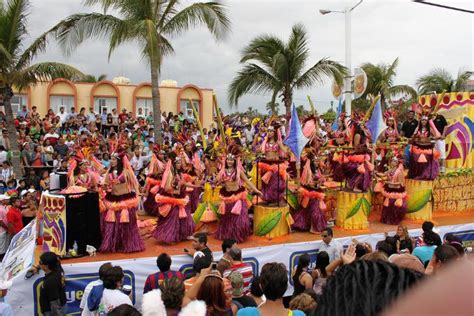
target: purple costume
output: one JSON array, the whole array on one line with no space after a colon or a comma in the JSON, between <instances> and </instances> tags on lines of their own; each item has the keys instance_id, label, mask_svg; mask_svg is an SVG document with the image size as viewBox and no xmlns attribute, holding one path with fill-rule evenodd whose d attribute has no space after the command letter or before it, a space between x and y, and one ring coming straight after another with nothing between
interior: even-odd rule
<instances>
[{"instance_id":1,"label":"purple costume","mask_svg":"<svg viewBox=\"0 0 474 316\"><path fill-rule=\"evenodd\" d=\"M143 241L141 240L137 224L137 219L136 212L139 201L137 196L134 192L118 195L114 195L109 191L105 197L104 201L105 209L103 223L104 226L102 232L103 234L100 249L101 252L120 252L127 253L141 251L145 249ZM110 181L119 180L120 183L126 183L123 173L117 176L110 172L107 176Z\"/></svg>"}]
</instances>

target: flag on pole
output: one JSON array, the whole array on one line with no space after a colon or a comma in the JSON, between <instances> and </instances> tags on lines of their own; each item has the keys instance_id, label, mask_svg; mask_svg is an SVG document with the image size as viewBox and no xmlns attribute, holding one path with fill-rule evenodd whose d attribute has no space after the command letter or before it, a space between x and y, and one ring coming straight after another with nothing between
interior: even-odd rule
<instances>
[{"instance_id":1,"label":"flag on pole","mask_svg":"<svg viewBox=\"0 0 474 316\"><path fill-rule=\"evenodd\" d=\"M331 127L333 131L337 130L338 126L338 119L340 116L342 112L342 97L340 97L336 113L336 117Z\"/></svg>"},{"instance_id":2,"label":"flag on pole","mask_svg":"<svg viewBox=\"0 0 474 316\"><path fill-rule=\"evenodd\" d=\"M372 112L370 119L366 122L366 126L369 130L371 132L372 138L372 143L375 143L380 135L387 127L384 121L382 112L382 108L380 99L379 99L376 104Z\"/></svg>"},{"instance_id":3,"label":"flag on pole","mask_svg":"<svg viewBox=\"0 0 474 316\"><path fill-rule=\"evenodd\" d=\"M298 116L295 105L293 105L291 119L290 117L289 132L287 133L287 137L284 142L291 150L295 156L298 163L300 160L301 154L305 146L310 140L304 136Z\"/></svg>"}]
</instances>

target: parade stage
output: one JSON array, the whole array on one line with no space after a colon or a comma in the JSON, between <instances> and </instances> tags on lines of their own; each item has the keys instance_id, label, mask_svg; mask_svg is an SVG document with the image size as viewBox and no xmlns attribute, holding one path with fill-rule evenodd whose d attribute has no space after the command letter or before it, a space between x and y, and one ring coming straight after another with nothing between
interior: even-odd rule
<instances>
[{"instance_id":1,"label":"parade stage","mask_svg":"<svg viewBox=\"0 0 474 316\"><path fill-rule=\"evenodd\" d=\"M146 246L145 251L127 254L121 253L99 253L95 256L88 256L63 260L64 264L131 259L150 257L157 257L160 253L165 252L173 256L184 254L183 249L185 248L192 249L191 241L186 241L171 245L160 244L149 234L153 227L141 228L141 234ZM243 249L245 254L245 248L254 248L270 246L281 244L318 241L321 240L320 235L307 232L294 232L286 236L278 237L272 239L252 235L244 242L239 244L239 247ZM368 229L360 230L349 230L343 229L337 226L333 227L334 234L335 238L348 237L359 235L366 235L382 233L395 233L397 226L393 225L388 225L380 223L380 212L372 212L369 218L369 225ZM432 220L436 226L441 226L474 223L474 210L455 215L447 212L434 212ZM221 250L221 245L222 241L218 240L211 234L208 237L208 245L210 249L217 252ZM419 229L422 224L418 221L413 221L407 220L401 223L411 229ZM216 230L217 224L214 223L207 226L210 233ZM39 246L37 252L37 257L42 252Z\"/></svg>"}]
</instances>

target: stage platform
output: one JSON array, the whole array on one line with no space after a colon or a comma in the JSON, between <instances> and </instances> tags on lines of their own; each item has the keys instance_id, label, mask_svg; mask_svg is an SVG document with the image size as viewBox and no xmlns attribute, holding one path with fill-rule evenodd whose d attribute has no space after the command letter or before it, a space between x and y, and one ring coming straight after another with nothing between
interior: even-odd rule
<instances>
[{"instance_id":1,"label":"stage platform","mask_svg":"<svg viewBox=\"0 0 474 316\"><path fill-rule=\"evenodd\" d=\"M97 255L92 257L88 256L79 258L64 259L63 263L68 264L101 261L108 261L151 257L155 257L164 251L172 256L184 254L183 249L185 248L192 249L191 241L186 241L171 245L166 245L158 243L150 234L153 227L141 228L141 234L147 250L140 252L126 254L120 253L97 253ZM321 239L320 235L307 232L294 232L289 235L272 239L250 235L245 242L239 244L241 249L271 246L282 244L317 241ZM380 213L372 212L369 218L369 229L361 230L346 230L336 226L332 228L336 238L379 233L393 233L397 230L397 225L388 225L380 223ZM433 212L433 222L438 226L474 223L474 210L460 213L444 212ZM214 223L207 226L210 234L208 238L208 244L210 249L214 251L221 251L221 241L216 239L212 234L218 225ZM401 222L410 229L417 229L421 227L421 221L407 221ZM37 257L42 252L39 246L37 249ZM141 217L142 221L148 217Z\"/></svg>"}]
</instances>

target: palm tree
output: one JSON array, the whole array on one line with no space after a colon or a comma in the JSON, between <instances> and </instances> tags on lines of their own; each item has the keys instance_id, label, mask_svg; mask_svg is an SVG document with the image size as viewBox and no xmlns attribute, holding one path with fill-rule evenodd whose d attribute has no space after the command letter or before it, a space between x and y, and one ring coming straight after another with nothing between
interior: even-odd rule
<instances>
[{"instance_id":1,"label":"palm tree","mask_svg":"<svg viewBox=\"0 0 474 316\"><path fill-rule=\"evenodd\" d=\"M273 102L271 101L266 104L266 110L272 113L272 115L278 115L279 113L279 103L277 102Z\"/></svg>"},{"instance_id":2,"label":"palm tree","mask_svg":"<svg viewBox=\"0 0 474 316\"><path fill-rule=\"evenodd\" d=\"M13 95L13 88L22 89L42 81L47 81L58 78L69 78L78 77L82 75L80 71L68 65L54 62L46 62L31 64L36 56L44 51L46 47L49 32L45 33L38 38L28 47L24 49L27 32L27 21L30 5L28 0L2 0L0 3L0 92L3 97L3 102L7 123L7 129L11 147L12 155L12 164L17 177L21 176L19 145L15 139L17 139L11 104L11 99Z\"/></svg>"},{"instance_id":3,"label":"palm tree","mask_svg":"<svg viewBox=\"0 0 474 316\"><path fill-rule=\"evenodd\" d=\"M325 58L319 61L307 70L303 69L309 57L307 34L305 28L300 24L295 24L292 29L291 35L286 43L274 35L262 35L255 38L243 50L240 62L244 64L243 68L239 71L228 88L228 92L230 105L237 105L240 98L247 93L256 93L269 92L273 94L270 102L274 103L277 97L281 97L288 115L290 114L294 90L311 87L318 83L323 83L325 78L333 78L340 83L346 71L344 67L338 63Z\"/></svg>"},{"instance_id":4,"label":"palm tree","mask_svg":"<svg viewBox=\"0 0 474 316\"><path fill-rule=\"evenodd\" d=\"M421 95L429 94L433 92L442 93L443 91L447 92L451 92L464 91L466 83L474 73L473 71L467 71L460 69L456 78L455 78L446 70L442 68L435 68L426 75L422 76L416 81L416 85L418 86L418 90Z\"/></svg>"},{"instance_id":5,"label":"palm tree","mask_svg":"<svg viewBox=\"0 0 474 316\"><path fill-rule=\"evenodd\" d=\"M137 43L141 51L142 57L147 61L150 67L155 134L157 141L161 143L161 115L159 89L159 75L164 57L175 51L168 38L172 36L176 36L193 27L204 24L216 39L222 38L230 28L230 22L226 14L224 6L219 2L197 2L183 8L180 0L84 0L85 5L90 6L98 5L103 9L103 13L84 13L71 15L58 24L57 38L66 53L70 53L81 43L87 39L93 38L109 40L109 58L114 50L122 44L127 43Z\"/></svg>"},{"instance_id":6,"label":"palm tree","mask_svg":"<svg viewBox=\"0 0 474 316\"><path fill-rule=\"evenodd\" d=\"M84 78L78 78L75 80L76 82L93 83L99 82L105 80L106 80L107 76L106 74L102 74L96 77L95 75L87 74L82 77Z\"/></svg>"},{"instance_id":7,"label":"palm tree","mask_svg":"<svg viewBox=\"0 0 474 316\"><path fill-rule=\"evenodd\" d=\"M416 97L417 95L416 90L408 85L394 85L394 79L396 75L396 70L399 61L397 57L391 64L381 64L375 65L371 63L365 63L360 67L367 73L367 87L365 93L361 98L367 99L367 96L370 94L374 96L381 95L380 99L383 107L384 107L388 100L394 97L398 97L403 95L407 95L411 97Z\"/></svg>"}]
</instances>

